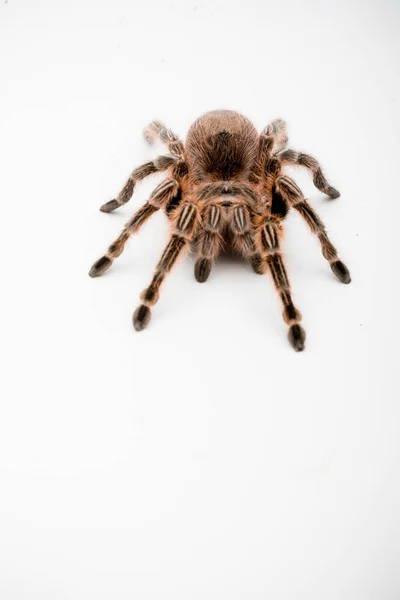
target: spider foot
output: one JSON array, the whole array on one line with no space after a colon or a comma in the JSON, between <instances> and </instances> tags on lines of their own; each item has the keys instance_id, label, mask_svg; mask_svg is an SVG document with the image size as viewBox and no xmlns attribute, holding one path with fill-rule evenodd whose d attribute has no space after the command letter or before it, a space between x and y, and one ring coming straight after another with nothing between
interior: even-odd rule
<instances>
[{"instance_id":1,"label":"spider foot","mask_svg":"<svg viewBox=\"0 0 400 600\"><path fill-rule=\"evenodd\" d=\"M103 256L94 263L89 272L89 276L93 278L101 275L111 266L112 262L112 260L106 256Z\"/></svg>"},{"instance_id":2,"label":"spider foot","mask_svg":"<svg viewBox=\"0 0 400 600\"><path fill-rule=\"evenodd\" d=\"M288 338L291 344L296 351L299 352L304 350L305 344L306 334L303 328L297 324L293 324L289 329L288 334Z\"/></svg>"},{"instance_id":3,"label":"spider foot","mask_svg":"<svg viewBox=\"0 0 400 600\"><path fill-rule=\"evenodd\" d=\"M348 269L342 261L338 260L337 260L329 264L331 268L331 269L338 279L342 282L346 284L350 283L351 282L351 278L350 273Z\"/></svg>"},{"instance_id":4,"label":"spider foot","mask_svg":"<svg viewBox=\"0 0 400 600\"><path fill-rule=\"evenodd\" d=\"M326 191L327 195L332 199L335 199L339 197L340 196L340 192L333 187L331 185Z\"/></svg>"},{"instance_id":5,"label":"spider foot","mask_svg":"<svg viewBox=\"0 0 400 600\"><path fill-rule=\"evenodd\" d=\"M195 277L198 282L205 282L208 278L210 274L211 270L212 264L210 260L206 258L201 258L196 261L194 273Z\"/></svg>"},{"instance_id":6,"label":"spider foot","mask_svg":"<svg viewBox=\"0 0 400 600\"><path fill-rule=\"evenodd\" d=\"M120 206L116 199L112 199L104 204L100 207L100 211L105 213L109 213L113 211Z\"/></svg>"},{"instance_id":7,"label":"spider foot","mask_svg":"<svg viewBox=\"0 0 400 600\"><path fill-rule=\"evenodd\" d=\"M136 331L140 331L144 329L148 324L150 320L151 316L151 311L149 307L145 305L140 305L135 311L133 315L133 324Z\"/></svg>"},{"instance_id":8,"label":"spider foot","mask_svg":"<svg viewBox=\"0 0 400 600\"><path fill-rule=\"evenodd\" d=\"M256 254L250 257L250 264L254 272L261 275L266 273L265 263L262 258L259 254Z\"/></svg>"}]
</instances>

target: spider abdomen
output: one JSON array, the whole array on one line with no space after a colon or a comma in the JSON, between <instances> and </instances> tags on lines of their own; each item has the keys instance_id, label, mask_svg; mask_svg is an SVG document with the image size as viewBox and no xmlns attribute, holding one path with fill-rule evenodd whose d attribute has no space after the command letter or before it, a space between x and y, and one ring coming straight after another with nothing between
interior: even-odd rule
<instances>
[{"instance_id":1,"label":"spider abdomen","mask_svg":"<svg viewBox=\"0 0 400 600\"><path fill-rule=\"evenodd\" d=\"M222 110L217 110L206 113L193 124L188 133L186 144L187 159L197 180L219 181L224 180L245 180L254 164L257 155L258 137L257 131L249 119L234 111Z\"/></svg>"}]
</instances>

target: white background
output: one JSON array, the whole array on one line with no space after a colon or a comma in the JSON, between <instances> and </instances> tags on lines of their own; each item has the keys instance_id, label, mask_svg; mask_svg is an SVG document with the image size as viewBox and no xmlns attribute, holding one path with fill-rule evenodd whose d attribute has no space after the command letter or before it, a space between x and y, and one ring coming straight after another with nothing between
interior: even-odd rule
<instances>
[{"instance_id":1,"label":"white background","mask_svg":"<svg viewBox=\"0 0 400 600\"><path fill-rule=\"evenodd\" d=\"M398 278L399 62L399 3L395 0L330 2L251 0L164 1L102 0L0 0L0 195L2 388L0 430L0 595L3 600L215 600L397 600L400 596L400 470L398 356L399 312L394 280ZM316 155L342 196L331 202L316 190L306 172L295 176L326 225L354 279L349 287L338 282L321 254L319 244L296 213L288 217L284 249L296 303L302 312L307 333L307 351L297 355L288 344L279 302L269 277L256 276L242 260L221 259L204 285L194 281L192 255L181 260L166 281L148 329L139 334L132 327L131 317L168 237L167 219L160 213L153 217L104 277L91 281L88 270L155 186L157 177L139 186L131 202L111 216L98 212L101 204L115 196L133 168L159 151L145 147L140 131L152 118L159 118L183 137L194 118L215 107L243 111L261 130L274 116L287 119L291 146Z\"/></svg>"}]
</instances>

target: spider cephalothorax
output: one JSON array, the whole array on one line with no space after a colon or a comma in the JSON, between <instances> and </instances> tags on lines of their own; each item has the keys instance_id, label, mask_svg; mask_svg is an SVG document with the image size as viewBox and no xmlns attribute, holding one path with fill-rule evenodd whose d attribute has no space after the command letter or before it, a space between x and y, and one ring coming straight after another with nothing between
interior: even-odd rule
<instances>
[{"instance_id":1,"label":"spider cephalothorax","mask_svg":"<svg viewBox=\"0 0 400 600\"><path fill-rule=\"evenodd\" d=\"M316 159L306 154L286 148L288 140L285 121L274 120L259 134L247 118L233 111L219 110L206 113L191 126L185 144L160 122L154 121L143 131L147 141L152 142L158 137L167 144L170 154L146 163L134 170L117 198L103 205L100 210L110 212L123 205L131 198L136 183L151 174L162 171L168 175L155 189L148 200L134 215L103 257L94 263L90 271L92 277L101 275L123 251L126 242L154 212L163 208L171 222L171 237L160 259L151 282L141 295L141 303L133 315L133 325L138 331L147 326L151 315L150 308L158 301L160 285L184 248L190 246L198 256L195 266L195 277L200 282L207 281L213 262L228 244L248 259L255 272L262 274L270 271L283 306L283 317L289 328L288 337L293 347L298 351L304 350L305 333L300 323L302 317L292 300L290 286L280 247L282 222L290 208L295 208L305 220L313 233L318 236L323 254L337 278L344 283L350 283L350 272L339 258L321 220L304 198L300 189L294 181L284 173L284 165L300 165L311 171L315 186L331 198L338 198L339 192L329 185Z\"/></svg>"}]
</instances>

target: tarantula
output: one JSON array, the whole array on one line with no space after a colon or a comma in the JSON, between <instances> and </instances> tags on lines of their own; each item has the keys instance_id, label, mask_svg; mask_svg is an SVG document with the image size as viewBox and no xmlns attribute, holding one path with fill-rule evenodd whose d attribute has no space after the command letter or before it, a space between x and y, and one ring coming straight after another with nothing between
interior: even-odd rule
<instances>
[{"instance_id":1,"label":"tarantula","mask_svg":"<svg viewBox=\"0 0 400 600\"><path fill-rule=\"evenodd\" d=\"M197 255L194 272L197 282L205 282L209 277L213 262L224 248L229 247L243 255L249 261L255 273L264 274L269 270L283 306L283 319L289 327L288 339L296 351L303 351L305 343L305 332L300 324L302 317L292 300L290 286L280 246L282 223L290 208L295 208L305 220L313 233L318 236L323 254L337 278L344 283L351 282L349 271L339 258L321 220L305 199L299 187L284 171L285 165L301 165L312 173L315 186L334 200L340 193L328 183L317 160L310 155L286 148L288 141L286 123L279 119L272 121L259 135L253 125L245 116L229 110L216 110L204 114L190 127L185 144L159 121L153 121L144 131L145 138L150 144L158 138L168 146L169 155L161 156L135 169L117 197L103 205L99 210L108 213L127 203L132 196L136 183L150 175L162 171L168 175L154 190L147 201L127 223L119 236L109 247L105 255L95 262L89 273L92 278L103 274L123 251L128 238L139 229L152 214L162 207L171 223L170 239L157 265L151 284L141 293L141 303L133 314L133 325L137 331L144 329L150 321L152 307L158 302L160 286L182 251L190 245Z\"/></svg>"}]
</instances>

